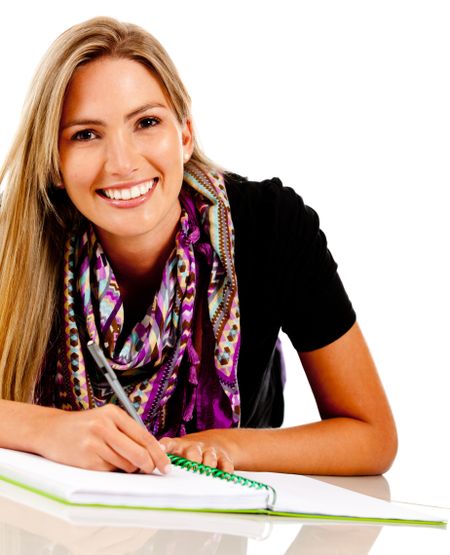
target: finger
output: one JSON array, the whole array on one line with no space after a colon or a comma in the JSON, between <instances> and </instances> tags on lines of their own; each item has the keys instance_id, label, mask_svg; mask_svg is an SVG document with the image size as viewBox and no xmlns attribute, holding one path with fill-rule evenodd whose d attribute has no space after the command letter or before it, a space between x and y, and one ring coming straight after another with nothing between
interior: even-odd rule
<instances>
[{"instance_id":1,"label":"finger","mask_svg":"<svg viewBox=\"0 0 450 555\"><path fill-rule=\"evenodd\" d=\"M124 435L147 452L150 460L143 456L140 450L133 449L133 451L138 457L143 457L141 462L145 465L138 467L147 472L153 472L156 466L161 473L167 473L170 469L170 460L155 437L143 427L141 426L126 413L121 411L123 413L116 416L116 426L122 431ZM135 465L138 461L134 457L131 461ZM123 456L123 452L118 452Z\"/></svg>"},{"instance_id":2,"label":"finger","mask_svg":"<svg viewBox=\"0 0 450 555\"><path fill-rule=\"evenodd\" d=\"M105 453L112 452L116 454L118 458L126 461L130 467L133 467L133 471L139 469L147 473L153 472L155 468L155 463L147 449L132 439L126 434L116 427L112 426L110 429L106 430L103 437L104 443L108 450L102 452L105 457ZM117 466L124 469L123 466Z\"/></svg>"},{"instance_id":3,"label":"finger","mask_svg":"<svg viewBox=\"0 0 450 555\"><path fill-rule=\"evenodd\" d=\"M203 464L204 464L208 466L216 468L217 466L218 461L218 457L215 449L213 448L207 448L203 453Z\"/></svg>"},{"instance_id":4,"label":"finger","mask_svg":"<svg viewBox=\"0 0 450 555\"><path fill-rule=\"evenodd\" d=\"M220 453L218 457L217 464L217 468L224 471L229 473L233 473L234 471L234 464L232 460L224 453Z\"/></svg>"},{"instance_id":5,"label":"finger","mask_svg":"<svg viewBox=\"0 0 450 555\"><path fill-rule=\"evenodd\" d=\"M182 456L190 460L195 462L202 463L203 458L203 454L202 447L200 444L196 443L188 445L187 445L184 450L184 454Z\"/></svg>"},{"instance_id":6,"label":"finger","mask_svg":"<svg viewBox=\"0 0 450 555\"><path fill-rule=\"evenodd\" d=\"M185 448L185 444L183 445L183 441L178 438L163 438L160 440L160 444L165 451L167 453L181 457L186 457Z\"/></svg>"},{"instance_id":7,"label":"finger","mask_svg":"<svg viewBox=\"0 0 450 555\"><path fill-rule=\"evenodd\" d=\"M115 407L108 410L108 418L102 422L96 427L102 440L115 452L121 457L127 461L134 467L140 469L144 472L149 473L153 472L158 463L162 463L158 457L165 456L158 443L149 433L120 408ZM162 469L168 465L162 464Z\"/></svg>"},{"instance_id":8,"label":"finger","mask_svg":"<svg viewBox=\"0 0 450 555\"><path fill-rule=\"evenodd\" d=\"M132 465L129 461L120 456L105 443L104 433L102 437L97 431L96 435L89 434L81 440L79 451L85 454L82 458L79 466L86 469L110 471L116 469L120 469L128 472L132 472L136 470L136 466Z\"/></svg>"},{"instance_id":9,"label":"finger","mask_svg":"<svg viewBox=\"0 0 450 555\"><path fill-rule=\"evenodd\" d=\"M162 446L163 450L167 453L176 454L176 452L177 440L172 438L166 437L159 439L159 444Z\"/></svg>"},{"instance_id":10,"label":"finger","mask_svg":"<svg viewBox=\"0 0 450 555\"><path fill-rule=\"evenodd\" d=\"M139 467L131 463L130 461L123 457L113 449L106 444L102 444L104 445L99 446L98 452L99 462L99 466L98 470L114 470L118 469L128 473L133 473L140 469Z\"/></svg>"}]
</instances>

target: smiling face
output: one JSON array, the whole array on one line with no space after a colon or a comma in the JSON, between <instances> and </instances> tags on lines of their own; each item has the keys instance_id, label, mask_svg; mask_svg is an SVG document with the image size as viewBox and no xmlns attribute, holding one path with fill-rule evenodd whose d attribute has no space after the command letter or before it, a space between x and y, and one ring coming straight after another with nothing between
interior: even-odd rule
<instances>
[{"instance_id":1,"label":"smiling face","mask_svg":"<svg viewBox=\"0 0 450 555\"><path fill-rule=\"evenodd\" d=\"M183 164L191 155L193 146L190 122L180 124L158 81L146 67L136 61L120 58L103 57L78 68L74 74L65 97L60 129L59 147L63 185L76 208L94 224L99 239L111 245L115 241L160 237L160 242L172 235L180 216L179 194L183 178Z\"/></svg>"}]
</instances>

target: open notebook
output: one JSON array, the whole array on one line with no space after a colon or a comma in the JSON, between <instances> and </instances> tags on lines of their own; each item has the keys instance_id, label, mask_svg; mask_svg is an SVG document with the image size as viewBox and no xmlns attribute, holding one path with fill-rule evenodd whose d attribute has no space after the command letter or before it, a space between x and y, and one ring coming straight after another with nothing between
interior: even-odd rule
<instances>
[{"instance_id":1,"label":"open notebook","mask_svg":"<svg viewBox=\"0 0 450 555\"><path fill-rule=\"evenodd\" d=\"M324 519L353 520L424 525L445 525L446 521L443 517L425 513L357 493L303 476L285 474L244 472L234 475L220 472L176 457L172 458L173 470L168 476L157 475L131 474L85 470L56 463L35 455L6 449L0 449L0 479L65 504L84 506L191 511L233 512Z\"/></svg>"}]
</instances>

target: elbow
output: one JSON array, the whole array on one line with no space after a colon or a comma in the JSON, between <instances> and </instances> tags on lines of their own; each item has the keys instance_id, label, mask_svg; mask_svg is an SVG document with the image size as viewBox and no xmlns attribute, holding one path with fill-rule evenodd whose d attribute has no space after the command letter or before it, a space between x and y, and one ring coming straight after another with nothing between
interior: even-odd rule
<instances>
[{"instance_id":1,"label":"elbow","mask_svg":"<svg viewBox=\"0 0 450 555\"><path fill-rule=\"evenodd\" d=\"M390 434L385 434L383 443L382 447L380 451L379 462L378 468L376 474L383 474L388 471L391 467L396 457L397 452L398 448L398 439L395 427L394 426L394 430Z\"/></svg>"},{"instance_id":2,"label":"elbow","mask_svg":"<svg viewBox=\"0 0 450 555\"><path fill-rule=\"evenodd\" d=\"M375 427L374 431L370 460L368 463L368 474L373 475L378 475L383 474L391 468L396 456L398 448L398 437L396 427L393 420L387 425Z\"/></svg>"}]
</instances>

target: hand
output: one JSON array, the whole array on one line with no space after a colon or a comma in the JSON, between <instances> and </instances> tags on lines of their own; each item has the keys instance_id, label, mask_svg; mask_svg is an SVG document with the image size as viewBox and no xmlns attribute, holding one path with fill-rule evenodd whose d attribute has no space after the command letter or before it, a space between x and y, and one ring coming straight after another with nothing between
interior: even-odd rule
<instances>
[{"instance_id":1,"label":"hand","mask_svg":"<svg viewBox=\"0 0 450 555\"><path fill-rule=\"evenodd\" d=\"M83 411L71 412L55 409L45 414L39 424L38 453L47 458L65 464L93 470L122 470L130 473L139 470L145 473L150 473L157 469L165 474L170 466L170 461L158 441L146 430L136 422L123 410L115 405L109 404L102 407Z\"/></svg>"},{"instance_id":2,"label":"hand","mask_svg":"<svg viewBox=\"0 0 450 555\"><path fill-rule=\"evenodd\" d=\"M159 441L164 447L168 453L183 457L190 460L231 473L234 471L234 464L228 452L215 441L211 435L214 431L208 431L184 436L180 438L163 438Z\"/></svg>"}]
</instances>

